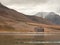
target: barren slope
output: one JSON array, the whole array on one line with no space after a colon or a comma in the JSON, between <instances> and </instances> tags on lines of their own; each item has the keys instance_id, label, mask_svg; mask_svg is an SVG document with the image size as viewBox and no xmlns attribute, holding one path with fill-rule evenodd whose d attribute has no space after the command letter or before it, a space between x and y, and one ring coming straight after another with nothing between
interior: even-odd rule
<instances>
[{"instance_id":1,"label":"barren slope","mask_svg":"<svg viewBox=\"0 0 60 45\"><path fill-rule=\"evenodd\" d=\"M35 28L41 29L40 28L44 29L45 27L45 26L49 27L46 25L54 25L49 21L40 17L34 16L29 16L18 12L12 9L10 9L1 4L0 5L0 31L14 31L27 32L40 32L36 30L38 29ZM30 23L33 23L33 25L30 25ZM42 23L43 25L44 27L42 27ZM38 26L39 24L41 26ZM36 25L37 23L38 25ZM48 26L50 27L52 26ZM59 27L58 29L60 29ZM29 22L29 23L28 24L28 22ZM55 27L54 26L54 28L55 28Z\"/></svg>"}]
</instances>

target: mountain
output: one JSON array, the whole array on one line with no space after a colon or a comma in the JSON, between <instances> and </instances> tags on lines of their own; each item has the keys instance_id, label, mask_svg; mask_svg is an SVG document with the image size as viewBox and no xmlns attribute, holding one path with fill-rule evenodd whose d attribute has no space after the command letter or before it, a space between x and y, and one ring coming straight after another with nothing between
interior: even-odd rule
<instances>
[{"instance_id":1,"label":"mountain","mask_svg":"<svg viewBox=\"0 0 60 45\"><path fill-rule=\"evenodd\" d=\"M40 31L38 30L42 30L45 29L41 26L35 24L40 24L53 25L53 23L51 23L51 22L47 20L42 18L43 17L33 16L25 15L25 14L18 12L5 6L0 3L0 31L14 31L18 32L16 31L20 32L18 31L23 32L35 32L36 30ZM33 26L33 24L34 24L34 25Z\"/></svg>"},{"instance_id":2,"label":"mountain","mask_svg":"<svg viewBox=\"0 0 60 45\"><path fill-rule=\"evenodd\" d=\"M53 21L51 22L58 25L60 25L60 16L57 14L53 12L50 12L45 18L49 20L49 21Z\"/></svg>"},{"instance_id":3,"label":"mountain","mask_svg":"<svg viewBox=\"0 0 60 45\"><path fill-rule=\"evenodd\" d=\"M36 14L35 15L39 17L45 18L45 16L46 16L51 12L39 12Z\"/></svg>"},{"instance_id":4,"label":"mountain","mask_svg":"<svg viewBox=\"0 0 60 45\"><path fill-rule=\"evenodd\" d=\"M18 21L19 23L19 21L32 22L37 22L38 19L41 21L38 21L38 23L44 22L42 23L46 22L47 25L48 21L45 21L47 20L40 17L34 16L29 16L22 13L20 13L12 9L10 9L0 3L0 17L3 22L4 19L5 22L10 21L14 21L12 22L16 21L14 22ZM36 20L33 20L34 18ZM33 19L31 19L32 17ZM41 19L42 20L40 20L40 19ZM43 22L43 20L44 20L44 21Z\"/></svg>"}]
</instances>

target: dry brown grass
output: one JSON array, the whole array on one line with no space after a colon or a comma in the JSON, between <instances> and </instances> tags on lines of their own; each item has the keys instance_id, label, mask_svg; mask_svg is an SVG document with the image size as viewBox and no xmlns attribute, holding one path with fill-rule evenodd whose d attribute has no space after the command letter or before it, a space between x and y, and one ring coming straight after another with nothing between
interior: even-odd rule
<instances>
[{"instance_id":1,"label":"dry brown grass","mask_svg":"<svg viewBox=\"0 0 60 45\"><path fill-rule=\"evenodd\" d=\"M60 26L56 25L48 25L44 24L32 23L27 23L27 24L35 26L39 26L45 28L55 29L60 30Z\"/></svg>"},{"instance_id":2,"label":"dry brown grass","mask_svg":"<svg viewBox=\"0 0 60 45\"><path fill-rule=\"evenodd\" d=\"M3 31L9 31L9 32L37 32L35 30L36 27L41 27L44 28L44 32L57 32L57 31L60 31L60 26L57 25L46 25L46 24L40 24L40 23L23 22L23 23L19 23L18 25L14 25L15 27L14 28L16 28L16 30L13 30L13 27L12 30L10 29L11 27L9 27L7 26L8 29L6 29L6 26L4 26L5 28L3 30L2 29L0 29L0 32L2 31L3 32ZM20 28L18 29L18 28ZM19 24L20 24L20 25ZM19 26L18 25L19 25ZM1 28L1 27L0 27Z\"/></svg>"}]
</instances>

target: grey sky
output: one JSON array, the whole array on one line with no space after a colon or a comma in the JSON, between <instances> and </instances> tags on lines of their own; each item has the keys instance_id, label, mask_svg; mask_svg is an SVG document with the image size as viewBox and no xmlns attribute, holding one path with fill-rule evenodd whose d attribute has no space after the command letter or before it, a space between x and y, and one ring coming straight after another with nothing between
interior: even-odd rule
<instances>
[{"instance_id":1,"label":"grey sky","mask_svg":"<svg viewBox=\"0 0 60 45\"><path fill-rule=\"evenodd\" d=\"M32 4L43 3L47 2L47 0L3 0L0 2L5 2L5 1L9 3L6 3L6 4L10 3L8 4Z\"/></svg>"},{"instance_id":2,"label":"grey sky","mask_svg":"<svg viewBox=\"0 0 60 45\"><path fill-rule=\"evenodd\" d=\"M38 12L51 12L51 11L55 12L60 13L60 0L0 0L0 2L9 7L10 8L14 9L20 12L22 12L26 14L34 14Z\"/></svg>"}]
</instances>

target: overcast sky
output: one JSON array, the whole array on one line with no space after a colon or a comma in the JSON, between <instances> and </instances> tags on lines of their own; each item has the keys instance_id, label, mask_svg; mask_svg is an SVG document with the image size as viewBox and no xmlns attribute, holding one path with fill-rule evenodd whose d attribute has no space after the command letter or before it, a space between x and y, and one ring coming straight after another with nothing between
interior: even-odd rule
<instances>
[{"instance_id":1,"label":"overcast sky","mask_svg":"<svg viewBox=\"0 0 60 45\"><path fill-rule=\"evenodd\" d=\"M20 12L30 15L32 14L32 15L38 12L55 12L60 13L60 0L0 0L0 2L9 7L10 8L14 9Z\"/></svg>"}]
</instances>

